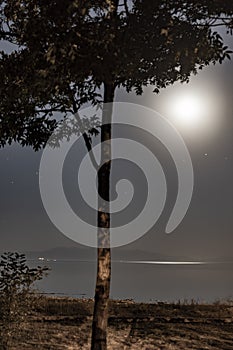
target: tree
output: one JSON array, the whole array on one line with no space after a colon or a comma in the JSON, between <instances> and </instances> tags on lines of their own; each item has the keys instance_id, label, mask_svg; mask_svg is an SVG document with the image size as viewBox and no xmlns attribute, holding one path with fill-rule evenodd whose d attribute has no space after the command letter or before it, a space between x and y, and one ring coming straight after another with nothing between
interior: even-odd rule
<instances>
[{"instance_id":1,"label":"tree","mask_svg":"<svg viewBox=\"0 0 233 350\"><path fill-rule=\"evenodd\" d=\"M24 254L14 253L7 252L1 255L0 266L0 310L1 322L0 341L1 349L7 349L11 341L12 337L19 333L22 327L33 307L35 303L36 299L32 297L33 291L32 285L37 281L41 280L48 270L46 267L29 268L26 263L26 258Z\"/></svg>"},{"instance_id":2,"label":"tree","mask_svg":"<svg viewBox=\"0 0 233 350\"><path fill-rule=\"evenodd\" d=\"M130 1L124 0L73 1L17 0L1 0L1 38L18 45L19 49L9 55L2 51L0 63L1 83L0 121L1 119L0 140L2 147L7 142L17 141L23 145L31 145L36 149L44 145L48 137L57 125L52 113L59 110L65 118L68 113L76 114L81 106L88 101L94 105L101 102L110 103L114 101L116 88L124 87L127 92L134 91L141 95L145 86L153 85L156 93L161 89L177 81L188 82L191 74L197 74L198 70L211 63L223 62L224 58L230 58L230 52L223 42L222 38L215 28L224 25L230 34L233 26L233 3L229 0L225 1L217 0L190 1L172 0L134 0ZM98 265L92 333L92 350L106 349L107 316L111 271L110 228L109 205L100 200L98 204ZM109 183L111 167L111 104L105 104L102 115L101 142L105 142L101 150L101 161L98 167L98 188L100 197L109 200ZM88 150L91 149L91 133L83 133Z\"/></svg>"}]
</instances>

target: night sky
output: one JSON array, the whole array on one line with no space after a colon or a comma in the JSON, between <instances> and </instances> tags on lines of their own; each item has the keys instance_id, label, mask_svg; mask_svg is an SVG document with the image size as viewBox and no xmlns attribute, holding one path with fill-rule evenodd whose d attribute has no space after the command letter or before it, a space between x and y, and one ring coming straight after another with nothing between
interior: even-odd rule
<instances>
[{"instance_id":1,"label":"night sky","mask_svg":"<svg viewBox=\"0 0 233 350\"><path fill-rule=\"evenodd\" d=\"M193 198L188 212L183 221L172 234L166 235L164 231L168 217L169 210L173 202L176 188L176 178L168 160L164 158L164 163L168 168L164 170L170 184L170 195L164 211L160 219L150 232L137 241L129 245L126 249L149 251L160 255L176 257L186 257L190 259L228 259L233 260L233 231L233 188L232 184L233 174L233 101L232 97L233 85L233 68L232 61L227 61L220 65L207 67L196 76L191 78L190 84L186 85L177 84L164 90L158 95L153 94L151 88L147 88L143 96L137 96L133 94L127 94L122 90L117 91L116 101L126 101L141 104L154 109L172 122L172 117L168 107L174 93L178 91L206 91L202 98L205 104L206 95L212 103L211 110L209 107L208 118L214 118L205 125L200 121L197 125L184 128L177 126L190 152L193 164L195 180ZM22 148L15 144L0 150L1 179L0 184L1 199L0 203L1 251L31 251L44 250L56 247L73 247L78 245L67 238L54 227L44 210L39 191L39 167L41 152L35 153L31 148ZM233 37L227 37L228 44L233 48ZM2 44L4 49L6 44Z\"/></svg>"}]
</instances>

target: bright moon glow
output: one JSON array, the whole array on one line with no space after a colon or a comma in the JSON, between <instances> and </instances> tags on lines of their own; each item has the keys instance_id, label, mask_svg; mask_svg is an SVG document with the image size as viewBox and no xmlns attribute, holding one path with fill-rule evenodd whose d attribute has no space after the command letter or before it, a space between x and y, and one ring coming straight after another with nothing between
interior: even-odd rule
<instances>
[{"instance_id":1,"label":"bright moon glow","mask_svg":"<svg viewBox=\"0 0 233 350\"><path fill-rule=\"evenodd\" d=\"M193 87L181 86L183 87L178 87L168 90L164 93L163 100L164 108L162 112L181 133L186 133L187 135L196 136L198 140L203 134L206 138L208 133L209 137L215 131L218 126L218 122L223 106L220 98L212 87L198 86L200 87Z\"/></svg>"},{"instance_id":2,"label":"bright moon glow","mask_svg":"<svg viewBox=\"0 0 233 350\"><path fill-rule=\"evenodd\" d=\"M219 131L221 127L222 114L224 113L225 107L224 97L222 92L218 85L209 85L202 81L201 84L179 85L173 86L162 91L160 97L156 103L155 108L159 108L159 112L166 117L180 133L189 136L194 140L199 141L204 137L206 139L215 135L215 133Z\"/></svg>"},{"instance_id":3,"label":"bright moon glow","mask_svg":"<svg viewBox=\"0 0 233 350\"><path fill-rule=\"evenodd\" d=\"M183 125L195 126L196 124L200 123L202 118L204 117L205 111L205 105L200 97L196 95L190 93L188 94L182 94L175 97L173 99L170 106L171 108L171 113L176 122Z\"/></svg>"}]
</instances>

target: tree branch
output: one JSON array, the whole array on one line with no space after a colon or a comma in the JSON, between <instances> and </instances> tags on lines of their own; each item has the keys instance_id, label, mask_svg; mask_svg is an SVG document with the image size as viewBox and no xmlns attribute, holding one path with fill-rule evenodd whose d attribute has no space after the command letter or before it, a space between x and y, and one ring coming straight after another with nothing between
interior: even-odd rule
<instances>
[{"instance_id":1,"label":"tree branch","mask_svg":"<svg viewBox=\"0 0 233 350\"><path fill-rule=\"evenodd\" d=\"M15 33L8 31L7 32L3 30L0 30L0 37L17 37L19 36Z\"/></svg>"},{"instance_id":2,"label":"tree branch","mask_svg":"<svg viewBox=\"0 0 233 350\"><path fill-rule=\"evenodd\" d=\"M89 156L93 166L97 172L99 170L99 166L96 160L93 152L91 143L89 138L87 134L84 130L82 121L78 112L75 101L73 103L74 115L79 125L86 147L89 153Z\"/></svg>"},{"instance_id":3,"label":"tree branch","mask_svg":"<svg viewBox=\"0 0 233 350\"><path fill-rule=\"evenodd\" d=\"M62 111L63 113L62 108L61 108L57 107L59 108L44 109L36 109L35 111L38 113L45 113L58 112L62 113ZM73 111L70 109L69 111L67 108L66 112L68 112L72 113Z\"/></svg>"},{"instance_id":4,"label":"tree branch","mask_svg":"<svg viewBox=\"0 0 233 350\"><path fill-rule=\"evenodd\" d=\"M207 24L201 24L197 23L197 26L206 27L206 26L213 27L217 27L226 26L230 24L231 23L221 23Z\"/></svg>"},{"instance_id":5,"label":"tree branch","mask_svg":"<svg viewBox=\"0 0 233 350\"><path fill-rule=\"evenodd\" d=\"M129 10L127 2L127 0L124 0L124 4L126 15L129 16Z\"/></svg>"}]
</instances>

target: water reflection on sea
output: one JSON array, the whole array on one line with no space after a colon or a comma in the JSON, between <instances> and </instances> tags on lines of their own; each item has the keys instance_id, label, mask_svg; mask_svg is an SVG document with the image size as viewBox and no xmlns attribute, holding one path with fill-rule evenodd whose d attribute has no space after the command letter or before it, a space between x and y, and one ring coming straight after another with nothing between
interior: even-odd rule
<instances>
[{"instance_id":1,"label":"water reflection on sea","mask_svg":"<svg viewBox=\"0 0 233 350\"><path fill-rule=\"evenodd\" d=\"M232 298L233 294L233 276L232 272L233 264L223 263L181 262L132 261L116 261L112 265L111 297L115 299L132 299L145 302L156 301L164 301L191 300L212 302L218 299ZM30 261L31 266L41 265L45 265L51 268L49 276L40 281L37 286L42 292L77 297L93 297L94 293L96 274L96 262L92 261L62 260L39 261Z\"/></svg>"}]
</instances>

